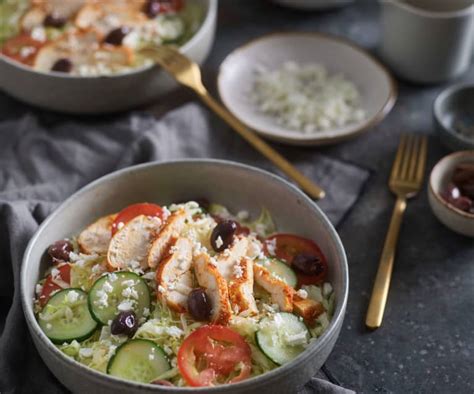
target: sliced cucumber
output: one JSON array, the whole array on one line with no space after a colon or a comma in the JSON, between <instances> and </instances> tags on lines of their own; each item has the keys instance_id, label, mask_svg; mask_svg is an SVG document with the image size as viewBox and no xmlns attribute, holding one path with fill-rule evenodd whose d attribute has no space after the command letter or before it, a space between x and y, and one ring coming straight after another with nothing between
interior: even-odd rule
<instances>
[{"instance_id":1,"label":"sliced cucumber","mask_svg":"<svg viewBox=\"0 0 474 394\"><path fill-rule=\"evenodd\" d=\"M305 324L296 316L290 313L281 312L276 314L270 318L263 319L260 324L261 328L256 333L256 342L260 349L270 360L279 365L287 363L304 351L305 345L309 343L310 334Z\"/></svg>"},{"instance_id":2,"label":"sliced cucumber","mask_svg":"<svg viewBox=\"0 0 474 394\"><path fill-rule=\"evenodd\" d=\"M163 350L152 341L144 339L134 339L126 342L118 347L114 355L109 361L107 368L107 374L128 380L146 383L149 383L165 372L172 368Z\"/></svg>"},{"instance_id":3,"label":"sliced cucumber","mask_svg":"<svg viewBox=\"0 0 474 394\"><path fill-rule=\"evenodd\" d=\"M150 293L147 284L141 277L134 272L115 272L104 275L95 282L90 290L88 300L89 308L94 319L98 322L105 325L116 316L119 312L127 310L133 310L139 319L145 315L145 311L150 309Z\"/></svg>"},{"instance_id":4,"label":"sliced cucumber","mask_svg":"<svg viewBox=\"0 0 474 394\"><path fill-rule=\"evenodd\" d=\"M60 344L73 341L73 340L82 341L88 338L93 334L97 327L97 323L93 318L89 310L87 300L87 294L80 289L72 288L59 291L51 297L39 315L38 320L39 324L43 331L53 343Z\"/></svg>"},{"instance_id":5,"label":"sliced cucumber","mask_svg":"<svg viewBox=\"0 0 474 394\"><path fill-rule=\"evenodd\" d=\"M277 278L282 280L289 286L295 288L297 284L298 280L296 275L292 268L282 261L278 259L274 258L265 261L264 263L260 262L259 263L268 270L271 274Z\"/></svg>"}]
</instances>

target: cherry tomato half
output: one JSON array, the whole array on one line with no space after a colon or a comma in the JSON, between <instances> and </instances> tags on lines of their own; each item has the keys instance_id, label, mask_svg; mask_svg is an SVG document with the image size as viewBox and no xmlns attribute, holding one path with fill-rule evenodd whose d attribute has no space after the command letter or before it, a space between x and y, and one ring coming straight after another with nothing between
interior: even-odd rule
<instances>
[{"instance_id":1,"label":"cherry tomato half","mask_svg":"<svg viewBox=\"0 0 474 394\"><path fill-rule=\"evenodd\" d=\"M134 218L140 215L153 216L163 219L163 210L160 206L156 204L146 203L138 203L129 206L120 211L114 221L112 225L112 236L124 225L130 221Z\"/></svg>"},{"instance_id":2,"label":"cherry tomato half","mask_svg":"<svg viewBox=\"0 0 474 394\"><path fill-rule=\"evenodd\" d=\"M25 33L11 38L5 42L1 51L4 55L13 59L23 64L32 65L38 51L45 43L40 41L34 40L29 34Z\"/></svg>"},{"instance_id":3,"label":"cherry tomato half","mask_svg":"<svg viewBox=\"0 0 474 394\"><path fill-rule=\"evenodd\" d=\"M279 259L284 261L291 266L294 259L298 254L305 254L317 257L321 264L321 272L316 275L305 275L299 272L296 272L298 279L298 285L319 284L324 281L328 273L328 267L326 258L316 243L309 239L291 234L280 233L271 236L266 239L264 243L264 251L269 256L275 256Z\"/></svg>"},{"instance_id":4,"label":"cherry tomato half","mask_svg":"<svg viewBox=\"0 0 474 394\"><path fill-rule=\"evenodd\" d=\"M48 301L52 293L63 288L59 285L53 281L52 273L46 277L41 293L39 297L39 302L41 306L44 306ZM57 268L59 272L57 275L58 279L70 285L70 276L71 266L67 263L63 263L65 264L58 265Z\"/></svg>"},{"instance_id":5,"label":"cherry tomato half","mask_svg":"<svg viewBox=\"0 0 474 394\"><path fill-rule=\"evenodd\" d=\"M248 344L241 335L226 327L217 325L207 325L199 328L188 336L182 344L178 352L178 367L182 375L188 384L195 387L217 385L215 384L234 383L240 381L248 377L251 371L251 350Z\"/></svg>"}]
</instances>

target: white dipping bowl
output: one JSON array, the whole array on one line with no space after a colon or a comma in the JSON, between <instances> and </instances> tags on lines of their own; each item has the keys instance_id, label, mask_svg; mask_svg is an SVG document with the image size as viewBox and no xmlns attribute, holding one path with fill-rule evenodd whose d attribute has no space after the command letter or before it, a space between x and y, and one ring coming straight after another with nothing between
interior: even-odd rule
<instances>
[{"instance_id":1,"label":"white dipping bowl","mask_svg":"<svg viewBox=\"0 0 474 394\"><path fill-rule=\"evenodd\" d=\"M29 104L50 110L78 114L101 114L125 110L144 105L156 100L176 87L177 83L168 75L156 66L148 66L136 68L125 72L104 76L77 76L54 72L45 73L36 71L31 68L0 54L0 89L16 98ZM217 6L218 0L191 0L202 6L204 10L204 19L199 29L190 40L183 45L180 49L182 53L199 63L203 62L209 53L214 41L217 13Z\"/></svg>"},{"instance_id":2,"label":"white dipping bowl","mask_svg":"<svg viewBox=\"0 0 474 394\"><path fill-rule=\"evenodd\" d=\"M452 176L454 170L457 165L463 163L474 163L474 150L457 152L449 155L440 160L433 169L430 176L428 192L429 202L433 212L438 219L445 225L452 230L456 232L470 237L474 237L474 215L460 210L455 207L444 200L441 195L442 191L445 190Z\"/></svg>"},{"instance_id":3,"label":"white dipping bowl","mask_svg":"<svg viewBox=\"0 0 474 394\"><path fill-rule=\"evenodd\" d=\"M250 42L234 51L225 59L220 68L218 79L218 88L222 101L233 114L248 126L254 129L263 136L271 140L294 145L321 145L335 143L354 137L369 129L381 121L393 107L396 101L397 91L395 82L385 67L364 50L344 39L320 33L295 32L270 34ZM367 114L365 120L334 129L307 134L280 126L273 118L259 112L248 96L253 86L256 68L260 65L270 70L278 69L286 61L293 61L300 64L317 63L324 65L331 74L340 73L355 84L361 95L361 105Z\"/></svg>"}]
</instances>

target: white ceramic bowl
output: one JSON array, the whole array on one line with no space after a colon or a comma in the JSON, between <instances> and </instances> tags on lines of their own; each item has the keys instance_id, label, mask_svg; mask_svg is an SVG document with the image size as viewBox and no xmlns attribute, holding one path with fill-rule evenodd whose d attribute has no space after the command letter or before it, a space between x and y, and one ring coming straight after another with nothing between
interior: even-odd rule
<instances>
[{"instance_id":1,"label":"white ceramic bowl","mask_svg":"<svg viewBox=\"0 0 474 394\"><path fill-rule=\"evenodd\" d=\"M31 240L24 255L21 273L21 285L22 303L29 331L42 358L58 379L70 390L77 393L104 393L116 394L136 392L145 393L239 393L260 394L293 393L297 387L308 381L327 359L338 337L342 324L348 296L348 269L345 252L337 233L327 218L313 201L293 186L279 177L255 168L235 163L213 160L186 160L174 162L152 163L127 168L104 177L87 186L68 199L50 216L45 220ZM48 246L56 240L76 234L98 217L116 211L132 203L146 201L165 204L201 197L226 205L234 212L246 208L254 218L264 206L269 210L279 230L298 234L316 240L327 258L329 266L329 280L332 284L336 295L335 312L329 326L322 336L290 363L257 377L239 383L211 388L169 388L125 381L97 372L67 357L52 344L39 327L33 312L33 301L35 285L42 276L47 263L42 259Z\"/></svg>"},{"instance_id":2,"label":"white ceramic bowl","mask_svg":"<svg viewBox=\"0 0 474 394\"><path fill-rule=\"evenodd\" d=\"M354 2L354 0L273 0L273 2L286 7L302 10L323 10L345 6L350 4Z\"/></svg>"},{"instance_id":3,"label":"white ceramic bowl","mask_svg":"<svg viewBox=\"0 0 474 394\"><path fill-rule=\"evenodd\" d=\"M428 194L430 205L436 217L444 224L452 230L456 232L467 236L474 237L474 215L460 210L445 201L440 194L446 187L452 176L452 174L456 166L461 163L474 163L474 150L453 153L440 160L433 169L430 176Z\"/></svg>"},{"instance_id":4,"label":"white ceramic bowl","mask_svg":"<svg viewBox=\"0 0 474 394\"><path fill-rule=\"evenodd\" d=\"M395 82L385 67L364 50L347 41L340 38L320 33L279 33L267 35L253 41L237 49L228 56L221 65L218 80L218 88L222 101L235 116L266 138L293 145L321 145L334 143L351 138L371 128L383 119L394 106L397 95L397 91ZM261 65L272 71L287 61L294 61L298 63L321 63L332 73L341 73L349 80L354 82L361 94L361 104L367 115L364 121L335 129L307 134L285 128L266 115L259 113L254 105L248 97L254 82L254 73L256 66Z\"/></svg>"},{"instance_id":5,"label":"white ceramic bowl","mask_svg":"<svg viewBox=\"0 0 474 394\"><path fill-rule=\"evenodd\" d=\"M90 77L74 76L62 73L41 73L10 59L0 53L0 89L20 100L30 104L51 110L70 113L83 114L99 114L124 110L140 106L156 100L177 86L176 82L156 66L149 66L135 69L122 73L108 76ZM218 0L190 0L202 5L205 11L205 16L200 28L196 33L181 49L183 53L199 63L203 62L209 53L214 41L217 13L217 6Z\"/></svg>"}]
</instances>

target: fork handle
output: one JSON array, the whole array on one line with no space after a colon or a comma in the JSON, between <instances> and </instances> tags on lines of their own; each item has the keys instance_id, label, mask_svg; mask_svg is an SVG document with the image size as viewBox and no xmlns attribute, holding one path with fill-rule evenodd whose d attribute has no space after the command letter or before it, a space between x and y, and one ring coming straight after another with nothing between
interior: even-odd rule
<instances>
[{"instance_id":1,"label":"fork handle","mask_svg":"<svg viewBox=\"0 0 474 394\"><path fill-rule=\"evenodd\" d=\"M395 252L402 220L406 207L406 198L398 196L397 198L386 237L375 280L366 317L366 325L368 328L375 329L381 326L388 294L394 262Z\"/></svg>"},{"instance_id":2,"label":"fork handle","mask_svg":"<svg viewBox=\"0 0 474 394\"><path fill-rule=\"evenodd\" d=\"M293 180L311 197L315 199L320 199L325 196L325 192L318 186L300 172L288 161L259 137L239 120L215 100L207 91L197 92L204 103L228 124L242 137L269 160L274 164L284 173Z\"/></svg>"}]
</instances>

